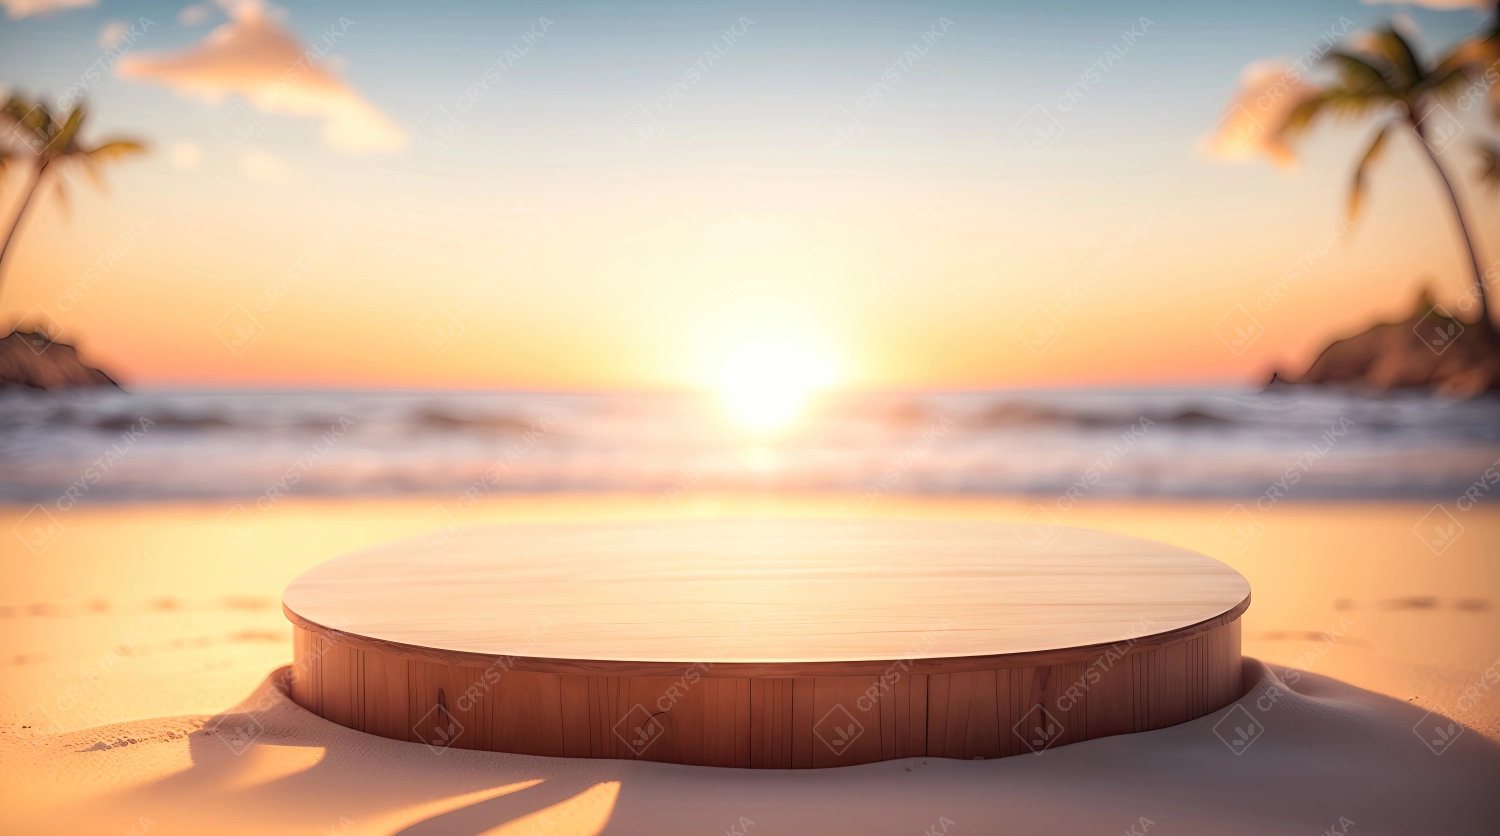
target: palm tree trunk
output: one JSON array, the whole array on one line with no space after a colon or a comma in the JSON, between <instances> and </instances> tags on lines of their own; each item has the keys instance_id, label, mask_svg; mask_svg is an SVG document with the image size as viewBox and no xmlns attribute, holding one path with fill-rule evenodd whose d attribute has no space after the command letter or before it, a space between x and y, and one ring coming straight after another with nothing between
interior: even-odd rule
<instances>
[{"instance_id":1,"label":"palm tree trunk","mask_svg":"<svg viewBox=\"0 0 1500 836\"><path fill-rule=\"evenodd\" d=\"M1470 260L1480 312L1479 324L1485 333L1494 334L1494 329L1490 316L1484 277L1473 241L1467 226L1462 208L1455 190L1436 154L1415 119L1409 117L1409 123L1434 167L1449 196L1453 211Z\"/></svg>"},{"instance_id":2,"label":"palm tree trunk","mask_svg":"<svg viewBox=\"0 0 1500 836\"><path fill-rule=\"evenodd\" d=\"M38 166L32 182L3 242L0 246L0 283L3 283L3 269L6 255L15 237L16 233L36 194L46 169L46 163Z\"/></svg>"}]
</instances>

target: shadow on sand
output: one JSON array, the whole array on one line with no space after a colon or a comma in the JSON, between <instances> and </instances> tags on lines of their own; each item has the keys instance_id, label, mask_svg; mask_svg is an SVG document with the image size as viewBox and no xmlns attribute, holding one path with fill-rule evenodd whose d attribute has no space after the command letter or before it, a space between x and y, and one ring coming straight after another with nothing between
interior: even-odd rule
<instances>
[{"instance_id":1,"label":"shadow on sand","mask_svg":"<svg viewBox=\"0 0 1500 836\"><path fill-rule=\"evenodd\" d=\"M428 747L370 736L320 719L277 695L278 670L239 708L208 719L179 717L102 727L65 735L56 742L59 774L118 788L52 815L43 831L124 828L143 815L158 823L149 834L303 832L328 836L401 833L405 836L475 836L482 833L743 833L746 821L763 833L922 833L943 819L989 831L1003 822L1024 832L1121 832L1144 816L1189 831L1228 833L1323 832L1344 816L1367 832L1500 833L1500 797L1491 792L1500 773L1500 745L1462 722L1479 720L1484 706L1471 703L1437 713L1308 672L1289 674L1246 658L1247 694L1221 712L1157 731L1091 740L1031 755L978 762L925 758L810 771L721 769L626 761L559 759ZM1500 688L1477 698L1500 700Z\"/></svg>"}]
</instances>

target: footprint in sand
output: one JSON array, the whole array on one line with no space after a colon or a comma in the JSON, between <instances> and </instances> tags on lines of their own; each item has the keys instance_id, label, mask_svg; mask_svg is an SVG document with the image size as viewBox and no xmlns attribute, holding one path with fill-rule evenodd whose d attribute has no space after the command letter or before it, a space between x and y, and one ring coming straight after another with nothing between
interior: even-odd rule
<instances>
[{"instance_id":1,"label":"footprint in sand","mask_svg":"<svg viewBox=\"0 0 1500 836\"><path fill-rule=\"evenodd\" d=\"M1443 608L1441 599L1436 596L1423 595L1421 596L1408 596L1386 599L1377 604L1380 609L1389 611L1400 610L1433 610ZM1487 612L1490 608L1490 603L1487 599L1473 598L1460 598L1451 600L1450 609L1468 612Z\"/></svg>"},{"instance_id":2,"label":"footprint in sand","mask_svg":"<svg viewBox=\"0 0 1500 836\"><path fill-rule=\"evenodd\" d=\"M1317 642L1330 640L1329 634L1323 631L1307 630L1271 630L1245 636L1246 640L1255 641L1296 641ZM1367 643L1344 636L1336 638L1339 643L1359 647L1368 647Z\"/></svg>"},{"instance_id":3,"label":"footprint in sand","mask_svg":"<svg viewBox=\"0 0 1500 836\"><path fill-rule=\"evenodd\" d=\"M145 603L148 610L159 612L178 612L220 609L246 612L267 611L276 609L276 600L270 597L242 595L234 595L199 605L173 596L161 596ZM86 614L103 614L111 612L113 608L112 602L104 598L94 598L81 602L38 602L22 605L0 605L0 618L30 617L68 617Z\"/></svg>"}]
</instances>

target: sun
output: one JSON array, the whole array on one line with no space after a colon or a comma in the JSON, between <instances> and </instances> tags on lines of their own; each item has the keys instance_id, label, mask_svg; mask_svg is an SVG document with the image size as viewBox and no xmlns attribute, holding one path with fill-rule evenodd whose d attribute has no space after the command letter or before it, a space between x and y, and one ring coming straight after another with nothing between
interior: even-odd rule
<instances>
[{"instance_id":1,"label":"sun","mask_svg":"<svg viewBox=\"0 0 1500 836\"><path fill-rule=\"evenodd\" d=\"M828 354L809 340L777 335L740 341L730 348L717 368L715 385L723 405L730 418L743 429L760 434L770 433L787 427L799 414L808 395L832 383L833 371Z\"/></svg>"}]
</instances>

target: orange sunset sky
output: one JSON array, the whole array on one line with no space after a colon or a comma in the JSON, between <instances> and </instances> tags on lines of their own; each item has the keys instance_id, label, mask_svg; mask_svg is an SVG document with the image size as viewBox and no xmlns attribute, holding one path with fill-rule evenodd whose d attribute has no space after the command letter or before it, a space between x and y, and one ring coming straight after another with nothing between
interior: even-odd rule
<instances>
[{"instance_id":1,"label":"orange sunset sky","mask_svg":"<svg viewBox=\"0 0 1500 836\"><path fill-rule=\"evenodd\" d=\"M111 169L106 193L74 181L67 210L49 195L30 217L4 275L0 309L8 320L52 318L87 356L131 385L240 387L675 388L709 385L748 350L785 353L820 387L951 388L1258 382L1274 365L1301 366L1324 341L1405 311L1423 281L1449 304L1466 289L1466 267L1443 197L1414 144L1402 136L1374 174L1367 210L1345 235L1337 234L1353 157L1368 139L1368 126L1325 126L1299 147L1299 170L1215 159L1202 149L1247 64L1266 57L1300 55L1340 18L1369 26L1390 17L1391 7L1333 4L1308 11L1290 3L1233 12L1170 6L1123 52L1118 45L1140 16L1097 14L1077 26L1037 10L1018 22L983 6L885 7L856 21L797 17L792 7L699 6L645 23L540 6L487 11L470 27L453 20L410 22L396 8L373 7L344 24L316 6L239 3L187 15L171 4L61 10L0 22L0 70L11 89L57 97L102 53L111 21L153 21L91 89L91 140L118 133L146 138L153 153ZM1451 157L1488 261L1500 258L1500 199L1473 185L1474 160L1456 148ZM1430 48L1478 27L1473 10L1413 12ZM1040 152L1023 143L1016 126L1037 105L1056 117L1063 133ZM1239 304L1266 330L1238 354L1214 330ZM291 57L318 47L288 98L266 99ZM1062 95L1108 49L1122 54L1076 102ZM251 145L236 148L220 134L246 113L260 130ZM858 136L843 147L828 140L826 118L851 114ZM629 139L640 108L658 128L645 148ZM1041 323L1056 330L1041 351L1020 338ZM19 177L4 185L5 216L14 211ZM693 82L683 72L710 51L716 56ZM456 138L432 133L445 114L457 127ZM899 81L868 92L895 65ZM1293 272L1281 299L1265 294Z\"/></svg>"}]
</instances>

